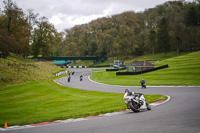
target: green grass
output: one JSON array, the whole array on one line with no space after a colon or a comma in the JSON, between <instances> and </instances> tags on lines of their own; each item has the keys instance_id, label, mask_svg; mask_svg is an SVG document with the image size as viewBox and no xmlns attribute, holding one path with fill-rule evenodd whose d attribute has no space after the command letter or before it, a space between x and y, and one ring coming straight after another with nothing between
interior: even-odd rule
<instances>
[{"instance_id":1,"label":"green grass","mask_svg":"<svg viewBox=\"0 0 200 133\"><path fill-rule=\"evenodd\" d=\"M17 125L21 125L51 121L82 117L116 111L126 109L126 107L123 101L123 94L105 93L99 92L87 91L65 87L59 85L52 81L52 79L50 80L37 81L27 82L22 84L7 86L0 88L0 127L3 127L5 122L7 122L8 126ZM147 95L146 98L147 102L151 102L159 100L166 99L166 97L161 95Z\"/></svg>"},{"instance_id":2,"label":"green grass","mask_svg":"<svg viewBox=\"0 0 200 133\"><path fill-rule=\"evenodd\" d=\"M127 60L125 60L125 63L129 62L138 61L148 60L153 61L159 61L171 58L180 56L188 54L190 52L183 52L178 55L177 54L176 52L170 52L166 54L166 55L165 57L164 53L157 53L153 56L152 54L148 54L140 56Z\"/></svg>"},{"instance_id":3,"label":"green grass","mask_svg":"<svg viewBox=\"0 0 200 133\"><path fill-rule=\"evenodd\" d=\"M173 51L174 52L168 52L165 57L164 53L157 53L153 56L152 54L146 54L141 56L127 57L125 60L123 57L123 59L119 57L118 58L116 57L112 58L114 57L108 59L108 60L100 64L96 64L99 65L110 65L111 62L113 64L115 59L116 60L124 61L124 63L128 63L136 61L143 61L145 60L156 61L160 60L159 61L175 57L185 55L189 53L190 52L181 52L178 56L177 53Z\"/></svg>"},{"instance_id":4,"label":"green grass","mask_svg":"<svg viewBox=\"0 0 200 133\"><path fill-rule=\"evenodd\" d=\"M138 75L120 76L116 76L116 72L92 72L91 76L90 78L95 81L98 82L115 85L121 85L136 86L140 86L139 82L141 78L145 79L147 83L147 87L149 85L186 85L186 86L190 85L199 86L200 84L200 51L196 52L171 58L160 61L153 63L157 66L161 66L167 64L169 65L169 68L167 68L160 70L143 74Z\"/></svg>"}]
</instances>

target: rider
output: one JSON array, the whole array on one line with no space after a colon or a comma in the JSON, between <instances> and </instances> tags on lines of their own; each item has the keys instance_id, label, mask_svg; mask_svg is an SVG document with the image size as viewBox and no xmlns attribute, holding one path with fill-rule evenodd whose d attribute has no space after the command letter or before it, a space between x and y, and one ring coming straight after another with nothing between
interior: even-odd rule
<instances>
[{"instance_id":1,"label":"rider","mask_svg":"<svg viewBox=\"0 0 200 133\"><path fill-rule=\"evenodd\" d=\"M142 106L144 102L142 102L146 100L145 99L142 93L140 93L130 92L129 89L125 89L125 93L127 93L127 96L130 96L135 94L138 95L139 99L139 102L141 106Z\"/></svg>"},{"instance_id":2,"label":"rider","mask_svg":"<svg viewBox=\"0 0 200 133\"><path fill-rule=\"evenodd\" d=\"M142 78L140 81L142 87L144 83L145 85L145 80Z\"/></svg>"},{"instance_id":3,"label":"rider","mask_svg":"<svg viewBox=\"0 0 200 133\"><path fill-rule=\"evenodd\" d=\"M69 74L68 79L68 81L69 83L71 78Z\"/></svg>"},{"instance_id":4,"label":"rider","mask_svg":"<svg viewBox=\"0 0 200 133\"><path fill-rule=\"evenodd\" d=\"M81 82L83 78L83 77L81 74L80 79Z\"/></svg>"}]
</instances>

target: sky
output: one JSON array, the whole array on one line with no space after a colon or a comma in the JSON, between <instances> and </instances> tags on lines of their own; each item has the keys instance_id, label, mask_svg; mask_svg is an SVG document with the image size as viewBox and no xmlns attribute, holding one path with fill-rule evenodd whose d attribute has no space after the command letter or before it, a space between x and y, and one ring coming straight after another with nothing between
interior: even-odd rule
<instances>
[{"instance_id":1,"label":"sky","mask_svg":"<svg viewBox=\"0 0 200 133\"><path fill-rule=\"evenodd\" d=\"M152 8L156 6L164 3L168 1L169 0L12 0L17 3L18 7L22 8L26 14L28 9L33 9L34 13L39 13L40 17L44 16L48 18L49 22L53 24L59 33L60 32L65 30L63 29L69 29L76 25L85 24L90 22L95 19L103 17L107 17L127 11L136 11L134 12L144 11L145 9ZM0 0L0 7L2 10L3 4L3 0ZM193 0L188 0L191 1Z\"/></svg>"}]
</instances>

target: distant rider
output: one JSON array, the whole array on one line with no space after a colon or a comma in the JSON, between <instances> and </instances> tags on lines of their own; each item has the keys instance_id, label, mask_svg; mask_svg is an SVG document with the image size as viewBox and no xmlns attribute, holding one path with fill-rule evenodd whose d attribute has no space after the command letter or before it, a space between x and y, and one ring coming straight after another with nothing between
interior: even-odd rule
<instances>
[{"instance_id":1,"label":"distant rider","mask_svg":"<svg viewBox=\"0 0 200 133\"><path fill-rule=\"evenodd\" d=\"M68 81L69 83L71 78L69 74Z\"/></svg>"},{"instance_id":2,"label":"distant rider","mask_svg":"<svg viewBox=\"0 0 200 133\"><path fill-rule=\"evenodd\" d=\"M141 86L143 86L145 84L145 80L143 79L140 80Z\"/></svg>"},{"instance_id":3,"label":"distant rider","mask_svg":"<svg viewBox=\"0 0 200 133\"><path fill-rule=\"evenodd\" d=\"M81 82L83 78L83 77L81 74L80 79Z\"/></svg>"}]
</instances>

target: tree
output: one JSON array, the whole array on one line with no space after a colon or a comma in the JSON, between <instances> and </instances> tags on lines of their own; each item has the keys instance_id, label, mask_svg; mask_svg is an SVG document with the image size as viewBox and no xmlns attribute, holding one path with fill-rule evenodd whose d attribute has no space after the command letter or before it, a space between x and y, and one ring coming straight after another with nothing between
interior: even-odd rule
<instances>
[{"instance_id":1,"label":"tree","mask_svg":"<svg viewBox=\"0 0 200 133\"><path fill-rule=\"evenodd\" d=\"M185 35L183 31L184 31L185 27L184 23L183 10L183 5L184 5L183 1L170 1L169 3L168 1L166 8L167 12L168 24L169 30L172 40L170 43L171 43L171 50L176 50L177 54L178 56L181 50L182 50L181 47L183 47L182 39Z\"/></svg>"},{"instance_id":2,"label":"tree","mask_svg":"<svg viewBox=\"0 0 200 133\"><path fill-rule=\"evenodd\" d=\"M7 18L7 23L6 21L7 25L7 28L8 34L11 34L12 31L11 30L12 20L13 22L14 18L16 18L16 16L22 12L22 9L18 7L16 3L11 0L7 0L7 1L5 0L3 1L4 5L4 12Z\"/></svg>"},{"instance_id":3,"label":"tree","mask_svg":"<svg viewBox=\"0 0 200 133\"><path fill-rule=\"evenodd\" d=\"M37 57L40 52L44 58L46 55L47 57L50 56L53 50L53 45L55 45L55 34L57 33L53 25L49 23L45 17L41 17L37 23L37 25L38 27L34 29L33 37L33 41L32 48L34 56Z\"/></svg>"},{"instance_id":4,"label":"tree","mask_svg":"<svg viewBox=\"0 0 200 133\"><path fill-rule=\"evenodd\" d=\"M153 57L155 53L155 49L156 37L156 32L154 30L150 30L149 35L149 40L152 51Z\"/></svg>"},{"instance_id":5,"label":"tree","mask_svg":"<svg viewBox=\"0 0 200 133\"><path fill-rule=\"evenodd\" d=\"M7 34L9 35L18 42L19 45L17 47L13 52L17 54L20 54L25 56L26 54L30 53L30 48L28 36L31 34L28 29L29 27L29 25L26 20L25 15L22 9L18 7L16 3L11 0L5 0L3 1L4 5L4 8L3 13L1 17L2 18L1 21L3 22L2 27L2 29L7 29ZM13 43L16 44L18 43Z\"/></svg>"},{"instance_id":6,"label":"tree","mask_svg":"<svg viewBox=\"0 0 200 133\"><path fill-rule=\"evenodd\" d=\"M167 20L163 17L161 20L161 21L158 27L158 36L157 34L158 38L158 44L159 44L162 51L164 51L166 57L166 53L170 50L170 43L169 43L170 41L168 29Z\"/></svg>"},{"instance_id":7,"label":"tree","mask_svg":"<svg viewBox=\"0 0 200 133\"><path fill-rule=\"evenodd\" d=\"M194 7L191 7L188 12L186 16L185 22L186 20L186 24L189 28L189 26L198 26L198 19L197 12Z\"/></svg>"},{"instance_id":8,"label":"tree","mask_svg":"<svg viewBox=\"0 0 200 133\"><path fill-rule=\"evenodd\" d=\"M14 36L10 35L8 35L6 30L0 28L0 49L1 55L2 57L6 57L10 55L10 52L15 52L15 49L16 51L19 47L19 43L15 40Z\"/></svg>"},{"instance_id":9,"label":"tree","mask_svg":"<svg viewBox=\"0 0 200 133\"><path fill-rule=\"evenodd\" d=\"M196 34L198 31L198 27L199 25L197 13L196 9L192 6L193 7L190 7L186 15L185 20L186 25L188 29L188 37L189 35L188 41L190 45L189 45L191 49L191 51L192 51L196 49L198 49L197 40L198 39L195 39L200 37L196 36Z\"/></svg>"}]
</instances>

